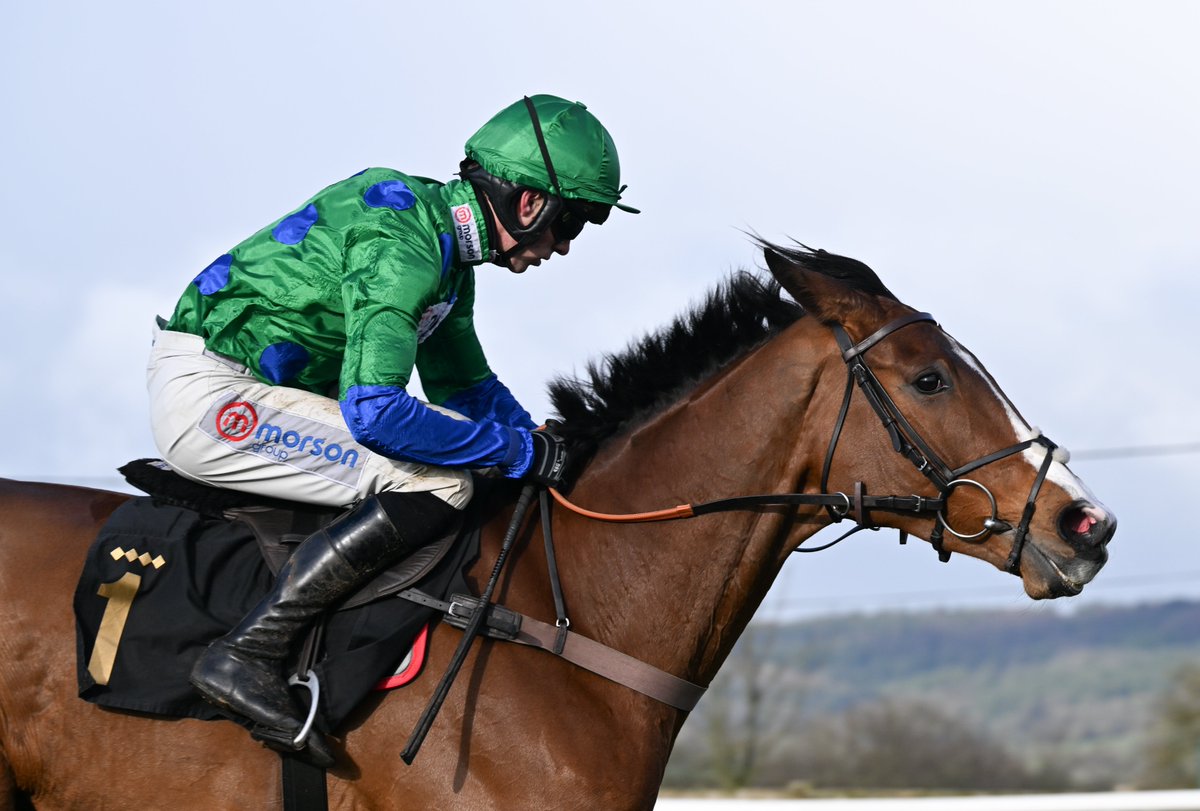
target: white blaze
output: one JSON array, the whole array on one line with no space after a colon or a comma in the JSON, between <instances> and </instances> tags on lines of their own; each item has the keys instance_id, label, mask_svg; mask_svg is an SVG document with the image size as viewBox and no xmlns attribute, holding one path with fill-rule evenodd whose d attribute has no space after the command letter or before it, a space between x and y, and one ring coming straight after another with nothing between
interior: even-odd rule
<instances>
[{"instance_id":1,"label":"white blaze","mask_svg":"<svg viewBox=\"0 0 1200 811\"><path fill-rule=\"evenodd\" d=\"M956 353L965 364L976 372L989 388L1008 417L1014 433L1013 445L1034 438L1042 434L1039 430L1025 423L1006 396L995 384L992 378L983 369L975 358L954 339L947 335ZM1069 455L1060 448L1047 474L1047 479L1060 487L1073 499L1084 500L1100 508L1099 503L1080 479L1063 464ZM1022 458L1029 463L1035 475L1040 468L1048 449L1037 443L1022 452Z\"/></svg>"}]
</instances>

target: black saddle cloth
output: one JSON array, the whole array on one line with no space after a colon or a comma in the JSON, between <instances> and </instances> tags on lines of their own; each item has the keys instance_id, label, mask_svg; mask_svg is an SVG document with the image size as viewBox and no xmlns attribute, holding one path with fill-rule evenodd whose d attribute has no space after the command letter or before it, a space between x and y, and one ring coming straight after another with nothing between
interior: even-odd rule
<instances>
[{"instance_id":1,"label":"black saddle cloth","mask_svg":"<svg viewBox=\"0 0 1200 811\"><path fill-rule=\"evenodd\" d=\"M121 468L131 483L156 495L132 498L116 510L90 547L74 600L77 635L77 671L80 697L107 708L174 717L213 719L223 717L192 688L187 678L197 657L211 641L229 631L268 592L281 559L269 562L250 523L228 518L244 510L260 517L266 508L277 510L267 522L282 527L317 527L333 516L311 506L262 501L193 483L143 462ZM393 597L376 598L407 576L386 574L376 581L376 590L346 602L354 606L328 616L314 670L320 681L319 728L332 733L380 680L392 673L423 626L434 618L435 610ZM470 507L457 540L438 561L418 567L416 587L435 596L468 591L462 573L478 555L478 520ZM305 537L304 530L284 535L284 547Z\"/></svg>"}]
</instances>

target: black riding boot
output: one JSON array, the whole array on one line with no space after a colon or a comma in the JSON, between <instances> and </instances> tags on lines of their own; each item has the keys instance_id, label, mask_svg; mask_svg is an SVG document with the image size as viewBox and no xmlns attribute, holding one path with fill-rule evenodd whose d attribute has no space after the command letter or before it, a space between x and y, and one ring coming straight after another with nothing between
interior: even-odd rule
<instances>
[{"instance_id":1,"label":"black riding boot","mask_svg":"<svg viewBox=\"0 0 1200 811\"><path fill-rule=\"evenodd\" d=\"M334 759L322 736L314 730L297 746L292 742L302 729L304 716L293 702L283 673L285 661L310 626L326 611L388 567L420 547L436 540L458 512L430 493L388 493L370 497L302 542L282 568L271 592L230 632L212 643L193 668L190 680L206 699L227 712L252 720L257 726L253 734L269 742L303 750L317 765L332 766Z\"/></svg>"}]
</instances>

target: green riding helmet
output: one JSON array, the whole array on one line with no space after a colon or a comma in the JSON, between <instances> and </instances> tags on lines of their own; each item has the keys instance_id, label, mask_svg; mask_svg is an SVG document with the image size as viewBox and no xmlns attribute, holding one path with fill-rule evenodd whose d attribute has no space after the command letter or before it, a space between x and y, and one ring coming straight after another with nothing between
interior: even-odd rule
<instances>
[{"instance_id":1,"label":"green riding helmet","mask_svg":"<svg viewBox=\"0 0 1200 811\"><path fill-rule=\"evenodd\" d=\"M620 186L620 167L616 147L607 130L584 104L541 93L510 105L484 124L467 142L461 175L485 190L503 227L521 244L533 243L547 227L553 229L557 240L577 237L586 222L604 223L612 206L637 214L638 210L619 202L624 186ZM540 190L551 196L534 222L522 227L515 214L519 192L526 188Z\"/></svg>"},{"instance_id":2,"label":"green riding helmet","mask_svg":"<svg viewBox=\"0 0 1200 811\"><path fill-rule=\"evenodd\" d=\"M602 123L579 102L571 102L553 95L541 94L528 97L539 123L558 183L554 183L549 175L529 108L524 100L513 103L484 124L466 143L466 155L496 177L563 197L617 206L634 214L638 211L618 202L621 195L619 158L614 142Z\"/></svg>"}]
</instances>

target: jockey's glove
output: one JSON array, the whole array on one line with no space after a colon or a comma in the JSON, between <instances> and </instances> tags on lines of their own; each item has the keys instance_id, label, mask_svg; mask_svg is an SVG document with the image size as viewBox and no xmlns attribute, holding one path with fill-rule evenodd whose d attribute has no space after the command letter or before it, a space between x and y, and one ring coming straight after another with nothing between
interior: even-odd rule
<instances>
[{"instance_id":1,"label":"jockey's glove","mask_svg":"<svg viewBox=\"0 0 1200 811\"><path fill-rule=\"evenodd\" d=\"M531 463L523 478L550 488L561 489L568 471L568 454L566 442L563 438L545 429L532 431L533 455Z\"/></svg>"}]
</instances>

